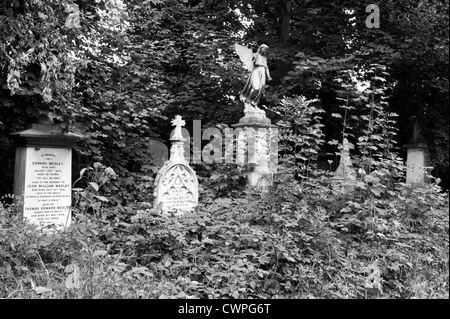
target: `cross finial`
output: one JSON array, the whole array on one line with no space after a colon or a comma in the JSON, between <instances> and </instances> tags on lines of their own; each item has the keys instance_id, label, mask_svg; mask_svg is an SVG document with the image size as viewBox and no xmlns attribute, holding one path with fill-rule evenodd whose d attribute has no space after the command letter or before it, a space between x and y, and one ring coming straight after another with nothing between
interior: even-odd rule
<instances>
[{"instance_id":1,"label":"cross finial","mask_svg":"<svg viewBox=\"0 0 450 319\"><path fill-rule=\"evenodd\" d=\"M177 115L171 122L173 126L175 126L174 132L171 138L171 140L183 140L182 132L181 131L181 127L185 125L185 122L180 115Z\"/></svg>"}]
</instances>

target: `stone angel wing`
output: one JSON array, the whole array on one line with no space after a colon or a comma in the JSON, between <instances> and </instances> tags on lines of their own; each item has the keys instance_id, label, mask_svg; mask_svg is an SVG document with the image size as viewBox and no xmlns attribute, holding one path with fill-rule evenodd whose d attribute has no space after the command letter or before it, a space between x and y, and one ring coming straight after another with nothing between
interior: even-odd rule
<instances>
[{"instance_id":1,"label":"stone angel wing","mask_svg":"<svg viewBox=\"0 0 450 319\"><path fill-rule=\"evenodd\" d=\"M249 48L245 46L235 43L235 50L244 66L247 70L251 72L254 68L253 59L253 54L252 49Z\"/></svg>"}]
</instances>

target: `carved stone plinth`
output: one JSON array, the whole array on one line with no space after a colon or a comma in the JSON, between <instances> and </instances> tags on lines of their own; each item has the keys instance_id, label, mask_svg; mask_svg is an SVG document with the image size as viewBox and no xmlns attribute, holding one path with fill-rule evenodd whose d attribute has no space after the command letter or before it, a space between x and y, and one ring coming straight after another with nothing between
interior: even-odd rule
<instances>
[{"instance_id":1,"label":"carved stone plinth","mask_svg":"<svg viewBox=\"0 0 450 319\"><path fill-rule=\"evenodd\" d=\"M252 125L257 124L271 124L270 118L269 120L266 116L266 115L265 111L261 109L251 105L250 103L245 103L244 112L245 116L239 120L239 124L248 124Z\"/></svg>"},{"instance_id":2,"label":"carved stone plinth","mask_svg":"<svg viewBox=\"0 0 450 319\"><path fill-rule=\"evenodd\" d=\"M244 111L245 115L237 124L231 126L243 129L239 132L237 145L245 145L246 147L238 149L236 161L239 165L249 164L250 169L248 173L248 186L257 188L261 190L265 190L273 184L273 174L276 172L278 160L278 129L276 125L271 124L271 120L266 117L264 110L247 105Z\"/></svg>"}]
</instances>

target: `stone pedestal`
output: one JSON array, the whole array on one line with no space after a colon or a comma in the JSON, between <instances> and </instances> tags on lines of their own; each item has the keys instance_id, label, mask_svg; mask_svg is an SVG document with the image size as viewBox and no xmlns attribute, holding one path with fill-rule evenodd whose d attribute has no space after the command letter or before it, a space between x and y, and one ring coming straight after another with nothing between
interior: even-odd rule
<instances>
[{"instance_id":1,"label":"stone pedestal","mask_svg":"<svg viewBox=\"0 0 450 319\"><path fill-rule=\"evenodd\" d=\"M278 160L278 129L276 125L271 124L271 122L266 116L264 110L246 105L244 117L240 119L239 123L231 126L238 128L242 128L238 131L237 142L236 162L240 165L248 164L250 168L248 175L248 186L257 188L261 190L267 190L273 183L273 174L276 172Z\"/></svg>"},{"instance_id":2,"label":"stone pedestal","mask_svg":"<svg viewBox=\"0 0 450 319\"><path fill-rule=\"evenodd\" d=\"M69 226L71 219L70 210L71 206L72 172L72 149L75 141L84 137L70 132L65 133L58 125L34 123L22 131L11 134L17 144L15 159L14 184L14 195L24 200L16 200L17 209L29 222L44 226L54 224L61 228Z\"/></svg>"},{"instance_id":3,"label":"stone pedestal","mask_svg":"<svg viewBox=\"0 0 450 319\"><path fill-rule=\"evenodd\" d=\"M423 137L419 136L410 140L408 144L404 145L407 150L407 157L406 164L407 168L406 177L406 184L420 184L429 183L429 178L427 178L427 174L431 171L432 167L430 165L430 156L428 148L426 141Z\"/></svg>"}]
</instances>

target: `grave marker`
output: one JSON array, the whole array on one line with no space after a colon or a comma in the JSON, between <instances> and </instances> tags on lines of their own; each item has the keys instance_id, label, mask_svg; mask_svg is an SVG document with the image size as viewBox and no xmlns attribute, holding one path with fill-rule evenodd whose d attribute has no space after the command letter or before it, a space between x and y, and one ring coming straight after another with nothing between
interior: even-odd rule
<instances>
[{"instance_id":1,"label":"grave marker","mask_svg":"<svg viewBox=\"0 0 450 319\"><path fill-rule=\"evenodd\" d=\"M426 184L430 182L429 178L427 176L431 171L433 167L430 164L430 155L427 142L421 133L418 121L416 120L414 124L413 131L413 136L404 147L407 149L407 157L406 164L407 168L406 175L406 184L414 185L415 184Z\"/></svg>"},{"instance_id":2,"label":"grave marker","mask_svg":"<svg viewBox=\"0 0 450 319\"><path fill-rule=\"evenodd\" d=\"M71 190L72 148L75 141L83 137L72 133L63 133L60 127L50 124L34 123L25 130L11 134L17 142L14 178L14 194L19 197L23 197L23 201L17 202L19 212L31 223L41 225L55 224L59 227L66 227L70 225Z\"/></svg>"},{"instance_id":3,"label":"grave marker","mask_svg":"<svg viewBox=\"0 0 450 319\"><path fill-rule=\"evenodd\" d=\"M340 158L339 164L333 175L332 180L333 182L338 181L356 181L356 171L353 167L353 164L350 155L350 146L348 141L345 137L343 140Z\"/></svg>"},{"instance_id":4,"label":"grave marker","mask_svg":"<svg viewBox=\"0 0 450 319\"><path fill-rule=\"evenodd\" d=\"M170 158L159 171L155 180L156 185L154 194L155 198L154 205L155 209L161 209L165 212L170 211L191 211L198 205L198 181L194 170L189 165L184 156L184 139L181 132L181 127L185 125L185 121L178 114L172 122L175 127L173 134L171 138L172 144L170 152Z\"/></svg>"}]
</instances>

